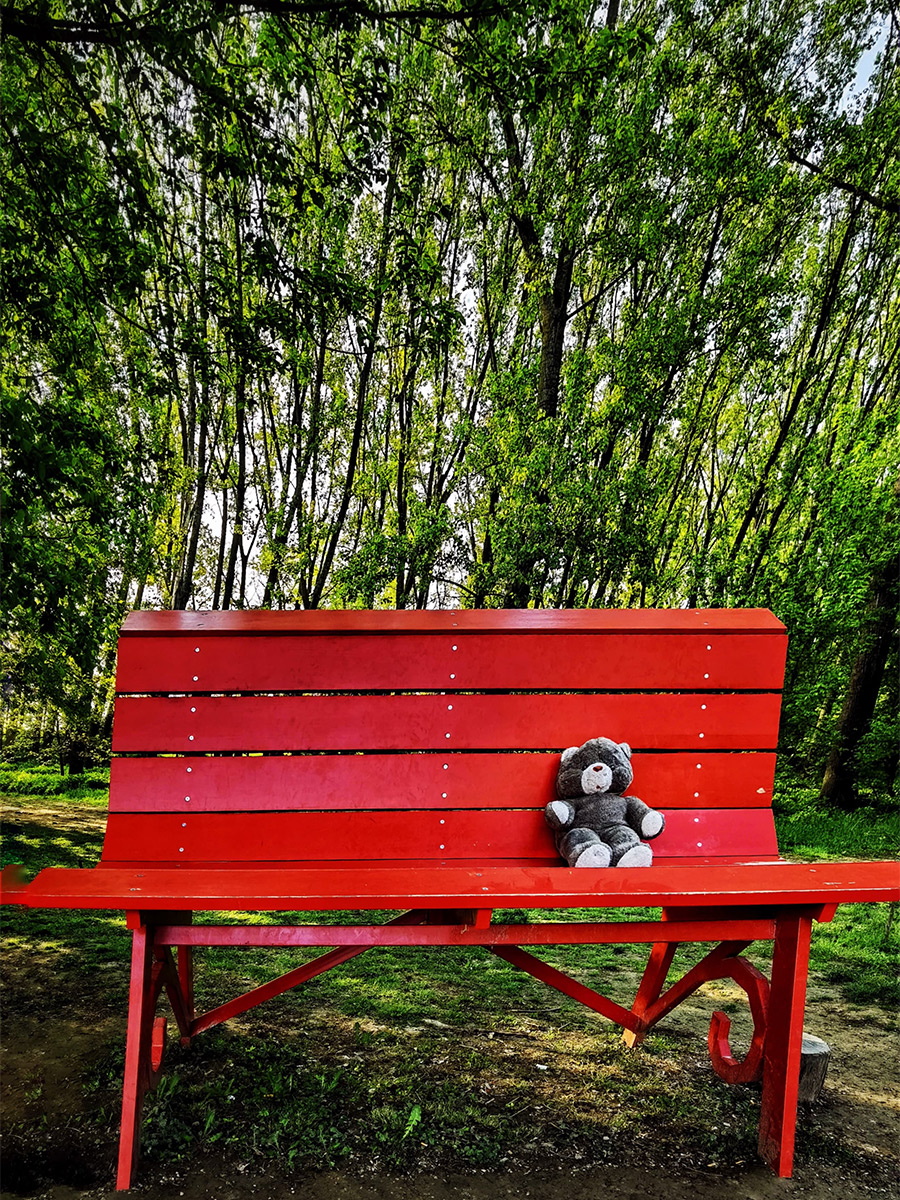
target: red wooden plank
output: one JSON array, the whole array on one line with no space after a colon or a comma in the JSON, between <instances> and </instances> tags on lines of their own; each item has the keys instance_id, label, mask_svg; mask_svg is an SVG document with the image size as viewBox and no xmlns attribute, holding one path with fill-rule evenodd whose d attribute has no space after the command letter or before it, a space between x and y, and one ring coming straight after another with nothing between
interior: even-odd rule
<instances>
[{"instance_id":1,"label":"red wooden plank","mask_svg":"<svg viewBox=\"0 0 900 1200\"><path fill-rule=\"evenodd\" d=\"M330 859L324 864L329 870L355 871L359 868L381 870L420 868L434 871L462 868L478 870L495 868L498 864L497 856L481 857L445 858L440 857L388 858L360 863L360 859ZM667 856L657 861L668 866L726 866L785 862L778 854L758 855L742 854L707 856ZM200 868L226 871L233 869L244 871L277 869L290 870L315 870L324 865L318 860L292 859L287 861L275 860L235 864L226 860L207 860L199 864ZM100 860L96 869L116 871L122 867L152 871L180 864L140 859L129 859L126 863ZM503 859L502 866L511 868L546 867L549 860L545 854L540 856L516 856ZM184 869L192 870L196 864L187 863Z\"/></svg>"},{"instance_id":2,"label":"red wooden plank","mask_svg":"<svg viewBox=\"0 0 900 1200\"><path fill-rule=\"evenodd\" d=\"M556 634L461 633L449 630L446 634L361 634L348 644L346 635L199 635L194 638L172 637L162 650L159 638L148 636L123 638L119 651L116 689L120 692L165 693L398 690L579 689L614 685L617 689L759 689L776 690L782 687L787 640L785 634L670 633Z\"/></svg>"},{"instance_id":3,"label":"red wooden plank","mask_svg":"<svg viewBox=\"0 0 900 1200\"><path fill-rule=\"evenodd\" d=\"M489 855L496 858L543 857L557 863L558 857L551 834L540 811L532 810L407 811L336 813L121 814L110 816L103 851L104 862L144 861L193 862L229 860L239 863L297 859L324 861L335 858L374 862L386 858L441 858L447 860ZM752 810L672 810L666 814L667 828L654 842L654 856L773 854L777 850L773 819L770 809Z\"/></svg>"},{"instance_id":4,"label":"red wooden plank","mask_svg":"<svg viewBox=\"0 0 900 1200\"><path fill-rule=\"evenodd\" d=\"M630 742L636 749L775 749L781 704L779 694L575 695L410 695L372 696L121 698L115 707L113 751L354 750L561 749L599 734Z\"/></svg>"},{"instance_id":5,"label":"red wooden plank","mask_svg":"<svg viewBox=\"0 0 900 1200\"><path fill-rule=\"evenodd\" d=\"M644 630L677 632L714 630L784 632L784 625L767 609L691 609L483 610L378 610L202 611L139 611L129 614L123 626L123 635L217 632L252 633L297 632L308 633L391 631L410 632L440 632L448 629L522 631L599 631Z\"/></svg>"},{"instance_id":6,"label":"red wooden plank","mask_svg":"<svg viewBox=\"0 0 900 1200\"><path fill-rule=\"evenodd\" d=\"M758 918L717 919L664 923L648 921L595 922L552 922L528 925L498 923L480 927L470 924L434 924L402 927L385 925L300 925L280 926L258 925L161 925L154 930L154 944L158 946L276 946L481 945L553 945L654 943L666 938L669 942L692 941L720 941L735 935L737 929L746 940L770 940L774 937L775 920Z\"/></svg>"},{"instance_id":7,"label":"red wooden plank","mask_svg":"<svg viewBox=\"0 0 900 1200\"><path fill-rule=\"evenodd\" d=\"M437 871L433 867L300 869L290 867L242 869L174 868L44 869L21 894L30 907L56 907L274 911L395 910L411 907L436 908L489 907L586 908L692 905L697 907L813 905L840 902L900 902L900 866L893 862L818 863L806 864L782 862L752 865L690 866L655 865L644 869L579 870L559 866L448 868Z\"/></svg>"},{"instance_id":8,"label":"red wooden plank","mask_svg":"<svg viewBox=\"0 0 900 1200\"><path fill-rule=\"evenodd\" d=\"M109 812L322 810L327 809L436 808L541 807L552 797L560 755L553 753L528 754L457 753L400 755L346 754L281 756L126 758L112 760ZM769 753L664 753L634 755L635 782L631 790L655 808L757 808L770 804L776 755Z\"/></svg>"}]
</instances>

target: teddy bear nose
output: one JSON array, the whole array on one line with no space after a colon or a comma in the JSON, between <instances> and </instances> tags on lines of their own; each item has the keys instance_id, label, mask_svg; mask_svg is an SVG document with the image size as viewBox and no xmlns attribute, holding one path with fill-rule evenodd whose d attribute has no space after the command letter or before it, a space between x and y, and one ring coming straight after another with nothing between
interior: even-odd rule
<instances>
[{"instance_id":1,"label":"teddy bear nose","mask_svg":"<svg viewBox=\"0 0 900 1200\"><path fill-rule=\"evenodd\" d=\"M592 767L592 770L596 772L601 772L603 768L602 765L598 764Z\"/></svg>"}]
</instances>

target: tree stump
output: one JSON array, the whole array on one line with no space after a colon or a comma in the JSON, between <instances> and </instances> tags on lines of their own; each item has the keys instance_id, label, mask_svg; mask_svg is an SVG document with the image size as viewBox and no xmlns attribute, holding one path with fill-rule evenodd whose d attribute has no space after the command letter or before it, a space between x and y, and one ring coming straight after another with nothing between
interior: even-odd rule
<instances>
[{"instance_id":1,"label":"tree stump","mask_svg":"<svg viewBox=\"0 0 900 1200\"><path fill-rule=\"evenodd\" d=\"M802 1039L798 1102L807 1104L815 1102L822 1093L832 1049L824 1040L804 1032Z\"/></svg>"}]
</instances>

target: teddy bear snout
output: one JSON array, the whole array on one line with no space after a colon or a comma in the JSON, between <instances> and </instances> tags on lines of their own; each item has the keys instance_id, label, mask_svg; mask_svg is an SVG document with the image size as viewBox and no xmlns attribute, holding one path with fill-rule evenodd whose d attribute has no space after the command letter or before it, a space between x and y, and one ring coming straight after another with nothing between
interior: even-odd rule
<instances>
[{"instance_id":1,"label":"teddy bear snout","mask_svg":"<svg viewBox=\"0 0 900 1200\"><path fill-rule=\"evenodd\" d=\"M585 794L608 791L612 782L612 772L608 765L601 763L593 763L582 772L582 789Z\"/></svg>"}]
</instances>

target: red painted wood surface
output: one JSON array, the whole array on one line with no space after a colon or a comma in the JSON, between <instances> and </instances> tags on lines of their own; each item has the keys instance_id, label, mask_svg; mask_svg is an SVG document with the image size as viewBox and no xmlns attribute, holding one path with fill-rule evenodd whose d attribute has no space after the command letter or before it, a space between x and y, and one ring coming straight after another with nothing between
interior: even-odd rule
<instances>
[{"instance_id":1,"label":"red painted wood surface","mask_svg":"<svg viewBox=\"0 0 900 1200\"><path fill-rule=\"evenodd\" d=\"M375 753L283 756L118 758L111 763L110 812L324 810L338 808L453 808L543 807L553 796L559 758L557 753L518 754L466 753L397 755ZM634 754L634 784L629 790L656 808L756 808L770 805L776 755L772 753L661 753Z\"/></svg>"},{"instance_id":2,"label":"red painted wood surface","mask_svg":"<svg viewBox=\"0 0 900 1200\"><path fill-rule=\"evenodd\" d=\"M634 749L769 750L776 748L780 710L779 694L751 694L427 695L262 697L120 698L116 704L112 747L116 753L153 751L348 750L563 749L601 733L616 740L628 740Z\"/></svg>"},{"instance_id":3,"label":"red painted wood surface","mask_svg":"<svg viewBox=\"0 0 900 1200\"><path fill-rule=\"evenodd\" d=\"M401 928L393 925L314 925L268 926L263 925L197 926L160 925L155 932L153 944L161 946L250 946L255 947L417 945L426 946L455 945L553 945L658 943L662 937L675 941L716 942L733 935L734 922L711 919L686 922L551 922L533 925L492 924L481 928L471 924L432 924ZM741 922L742 936L754 940L772 940L775 930L774 919L752 918Z\"/></svg>"},{"instance_id":4,"label":"red painted wood surface","mask_svg":"<svg viewBox=\"0 0 900 1200\"><path fill-rule=\"evenodd\" d=\"M132 1175L138 1159L140 1144L140 1128L144 1096L150 1085L149 1044L155 998L152 994L152 945L146 929L142 926L133 935L122 1109L117 1176L117 1189L130 1188Z\"/></svg>"},{"instance_id":5,"label":"red painted wood surface","mask_svg":"<svg viewBox=\"0 0 900 1200\"><path fill-rule=\"evenodd\" d=\"M467 869L478 870L497 866L499 860L493 855L489 857L439 858L430 857L381 859L361 862L360 858L346 859L330 859L324 865L333 870L355 871L361 867L368 869L402 869L413 867L432 870L463 867ZM683 866L714 867L746 864L777 863L784 861L778 854L758 855L743 854L710 856L666 856L657 860L669 866ZM319 860L289 859L234 864L227 860L205 860L198 865L203 868L227 870L233 866L242 870L292 869L313 870L323 865ZM134 859L125 862L101 861L97 869L118 869L124 865L128 868L154 870L164 867L180 866L180 856L178 864L169 861ZM550 861L545 855L531 857L517 856L504 859L502 865L512 867L546 867ZM564 866L559 859L554 865Z\"/></svg>"},{"instance_id":6,"label":"red painted wood surface","mask_svg":"<svg viewBox=\"0 0 900 1200\"><path fill-rule=\"evenodd\" d=\"M16 896L19 901L33 907L56 907L274 911L484 907L587 908L658 906L746 906L817 905L839 902L900 902L900 866L892 862L828 863L805 864L778 862L713 866L654 865L649 868L582 870L556 866L488 866L478 869L450 866L438 871L433 866L388 868L252 868L209 869L189 867L69 869L47 868Z\"/></svg>"},{"instance_id":7,"label":"red painted wood surface","mask_svg":"<svg viewBox=\"0 0 900 1200\"><path fill-rule=\"evenodd\" d=\"M199 611L131 612L127 617L121 634L125 637L147 634L163 636L204 632L253 633L299 632L303 633L362 632L440 632L449 629L513 632L544 631L555 633L570 631L591 632L645 630L655 632L683 632L717 630L760 632L784 631L784 625L767 609L691 609L483 610L389 610Z\"/></svg>"},{"instance_id":8,"label":"red painted wood surface","mask_svg":"<svg viewBox=\"0 0 900 1200\"><path fill-rule=\"evenodd\" d=\"M768 1028L765 1045L758 1148L760 1154L780 1178L792 1175L803 1024L811 930L811 921L808 916L791 913L778 921L773 954Z\"/></svg>"},{"instance_id":9,"label":"red painted wood surface","mask_svg":"<svg viewBox=\"0 0 900 1200\"><path fill-rule=\"evenodd\" d=\"M109 818L103 852L104 861L112 863L138 860L176 862L233 861L237 863L306 859L325 862L334 858L375 862L388 857L450 859L481 856L498 858L543 857L552 862L559 860L552 836L540 810L452 810L446 809L341 813L116 814ZM655 857L694 855L775 854L777 847L771 809L752 810L672 810L666 814L666 829L653 843Z\"/></svg>"},{"instance_id":10,"label":"red painted wood surface","mask_svg":"<svg viewBox=\"0 0 900 1200\"><path fill-rule=\"evenodd\" d=\"M122 638L119 650L116 686L119 693L276 692L387 690L558 689L754 689L781 690L787 641L785 634L563 633L461 633L452 630L444 634L360 634L349 640L346 635L202 635L169 639L162 654L160 639L150 636Z\"/></svg>"}]
</instances>

